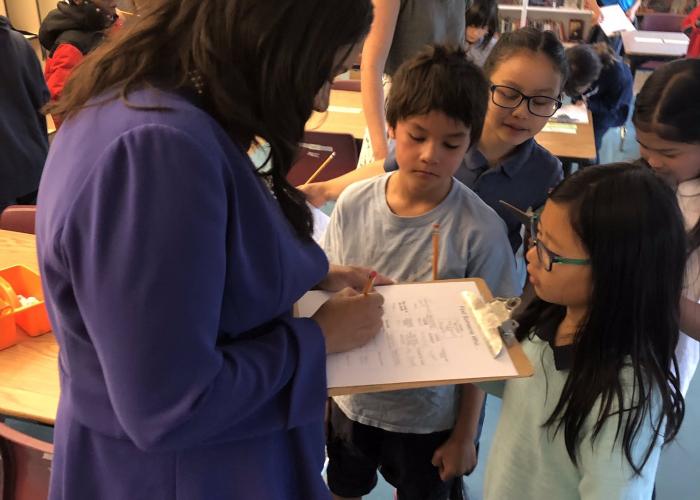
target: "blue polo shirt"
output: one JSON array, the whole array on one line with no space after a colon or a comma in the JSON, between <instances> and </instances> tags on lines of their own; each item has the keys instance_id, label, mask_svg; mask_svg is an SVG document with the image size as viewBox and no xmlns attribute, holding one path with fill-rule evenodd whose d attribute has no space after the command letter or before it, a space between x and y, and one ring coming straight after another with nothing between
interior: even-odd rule
<instances>
[{"instance_id":1,"label":"blue polo shirt","mask_svg":"<svg viewBox=\"0 0 700 500\"><path fill-rule=\"evenodd\" d=\"M510 243L515 253L523 241L520 234L521 224L498 200L503 200L521 209L538 208L545 203L549 191L559 183L563 177L561 161L538 144L534 139L530 139L517 147L500 165L490 168L484 155L475 148L470 148L454 177L471 189L485 202L496 211L506 224ZM395 153L391 151L385 161L384 167L386 171L398 170Z\"/></svg>"}]
</instances>

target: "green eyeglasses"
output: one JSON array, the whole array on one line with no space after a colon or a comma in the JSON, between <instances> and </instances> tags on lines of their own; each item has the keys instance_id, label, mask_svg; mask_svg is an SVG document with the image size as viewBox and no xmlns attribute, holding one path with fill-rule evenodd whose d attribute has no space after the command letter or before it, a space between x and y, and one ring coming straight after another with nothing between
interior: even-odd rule
<instances>
[{"instance_id":1,"label":"green eyeglasses","mask_svg":"<svg viewBox=\"0 0 700 500\"><path fill-rule=\"evenodd\" d=\"M539 221L539 214L534 214L530 220L530 226L531 244L536 246L536 249L539 261L547 272L551 272L552 266L556 263L581 266L586 265L590 265L590 259L568 258L558 255L547 248L537 237L537 228Z\"/></svg>"}]
</instances>

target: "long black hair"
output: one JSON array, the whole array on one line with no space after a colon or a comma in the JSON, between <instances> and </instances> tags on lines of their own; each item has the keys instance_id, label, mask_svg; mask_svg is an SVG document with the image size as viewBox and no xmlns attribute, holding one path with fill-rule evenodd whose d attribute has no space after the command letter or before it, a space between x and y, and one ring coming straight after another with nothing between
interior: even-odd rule
<instances>
[{"instance_id":1,"label":"long black hair","mask_svg":"<svg viewBox=\"0 0 700 500\"><path fill-rule=\"evenodd\" d=\"M288 183L285 177L295 158L306 122L312 112L315 96L337 69L336 55L341 51L349 52L369 31L373 16L371 0L150 0L144 3L140 19L86 57L74 71L57 102L48 107L49 112L69 118L88 105L90 100L109 91L128 102L128 93L146 87L154 87L170 90L192 89L192 74L203 86L201 106L213 116L234 142L246 150L258 136L271 145L272 168L260 174L269 177L272 189L286 217L301 238L310 240L313 222L303 194Z\"/></svg>"},{"instance_id":2,"label":"long black hair","mask_svg":"<svg viewBox=\"0 0 700 500\"><path fill-rule=\"evenodd\" d=\"M465 16L465 23L466 27L473 26L480 28L486 28L487 32L479 44L481 48L488 46L498 29L498 8L496 0L474 0L471 5L466 11Z\"/></svg>"},{"instance_id":3,"label":"long black hair","mask_svg":"<svg viewBox=\"0 0 700 500\"><path fill-rule=\"evenodd\" d=\"M592 414L596 419L592 431L592 441L596 438L609 418L617 419L617 439L621 439L625 456L636 474L640 474L655 446L656 436L664 435L664 444L676 437L684 415L684 401L680 391L675 350L679 334L679 308L685 263L685 235L680 212L672 189L645 165L619 163L587 168L564 180L551 194L549 200L568 206L573 228L587 250L591 260L592 290L587 317L574 336L574 359L557 405L544 425L563 432L568 455L577 464L577 452L582 443L586 419ZM537 299L520 315L517 336L521 341L535 328L556 328L565 315L566 307ZM646 446L641 462L634 462L632 450L640 431L652 421L656 435ZM623 386L620 375L622 370L633 370L632 387Z\"/></svg>"},{"instance_id":4,"label":"long black hair","mask_svg":"<svg viewBox=\"0 0 700 500\"><path fill-rule=\"evenodd\" d=\"M700 87L700 59L683 59L665 64L656 70L646 81L636 99L633 119L634 127L645 132L654 133L664 140L690 144L700 144L700 99L692 97ZM689 253L700 247L700 219L689 233Z\"/></svg>"}]
</instances>

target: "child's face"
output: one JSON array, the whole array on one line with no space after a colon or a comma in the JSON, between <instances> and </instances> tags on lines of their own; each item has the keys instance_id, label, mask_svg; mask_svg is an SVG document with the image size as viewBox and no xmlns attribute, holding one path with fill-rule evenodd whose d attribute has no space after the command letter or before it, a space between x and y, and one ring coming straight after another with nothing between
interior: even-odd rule
<instances>
[{"instance_id":1,"label":"child's face","mask_svg":"<svg viewBox=\"0 0 700 500\"><path fill-rule=\"evenodd\" d=\"M389 135L395 140L397 161L402 178L413 187L424 190L449 186L452 178L460 165L470 144L470 129L462 122L449 117L441 111L432 111L424 115L411 116L398 122L395 128L389 128Z\"/></svg>"},{"instance_id":2,"label":"child's face","mask_svg":"<svg viewBox=\"0 0 700 500\"><path fill-rule=\"evenodd\" d=\"M488 27L471 26L467 26L465 30L465 36L468 43L473 44L479 42L488 32Z\"/></svg>"},{"instance_id":3,"label":"child's face","mask_svg":"<svg viewBox=\"0 0 700 500\"><path fill-rule=\"evenodd\" d=\"M677 183L700 177L700 144L692 144L670 141L660 138L656 133L637 130L637 140L640 146L640 154L652 168L662 175L670 178Z\"/></svg>"},{"instance_id":4,"label":"child's face","mask_svg":"<svg viewBox=\"0 0 700 500\"><path fill-rule=\"evenodd\" d=\"M492 74L490 79L493 85L505 85L516 89L526 95L532 96L536 95L554 98L559 98L561 86L561 75L554 67L547 56L529 51L522 51L516 53L500 63ZM484 130L484 137L493 140L493 136L501 142L510 146L515 147L538 134L550 118L537 116L528 111L528 102L524 99L517 108L511 109L500 107L493 103L492 94L489 101Z\"/></svg>"},{"instance_id":5,"label":"child's face","mask_svg":"<svg viewBox=\"0 0 700 500\"><path fill-rule=\"evenodd\" d=\"M527 268L530 275L530 280L538 297L548 302L568 307L581 308L587 307L592 290L590 265L577 265L554 262L551 266L551 271L547 271L539 255L537 248L533 244L526 254L528 264ZM540 216L536 237L546 249L561 257L571 259L588 259L589 256L580 239L571 225L568 206L548 200ZM550 259L544 255L544 260Z\"/></svg>"}]
</instances>

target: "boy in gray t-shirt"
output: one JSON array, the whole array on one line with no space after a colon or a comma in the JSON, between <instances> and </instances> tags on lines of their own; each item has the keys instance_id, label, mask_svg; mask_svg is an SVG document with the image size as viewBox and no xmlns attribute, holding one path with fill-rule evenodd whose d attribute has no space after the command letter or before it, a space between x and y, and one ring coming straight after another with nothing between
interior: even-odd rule
<instances>
[{"instance_id":1,"label":"boy in gray t-shirt","mask_svg":"<svg viewBox=\"0 0 700 500\"><path fill-rule=\"evenodd\" d=\"M508 296L519 295L513 255L507 237L504 223L496 213L453 176L470 145L477 143L483 124L488 98L488 86L482 74L460 51L433 46L406 63L396 73L387 103L387 118L390 134L395 141L399 170L350 186L339 199L327 230L324 246L331 263L369 266L399 282L432 280L432 225L439 222L441 231L438 273L440 279L479 277L485 280L495 295ZM332 403L328 447L328 485L337 497L358 497L368 494L376 483L377 467L397 491L399 499L447 499L452 487L462 487L454 478L472 470L476 463L475 441L484 394L471 384L336 397Z\"/></svg>"}]
</instances>

